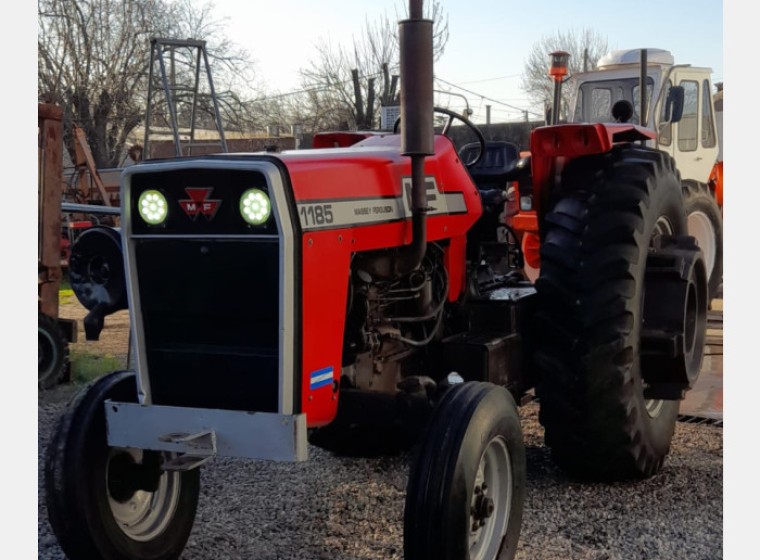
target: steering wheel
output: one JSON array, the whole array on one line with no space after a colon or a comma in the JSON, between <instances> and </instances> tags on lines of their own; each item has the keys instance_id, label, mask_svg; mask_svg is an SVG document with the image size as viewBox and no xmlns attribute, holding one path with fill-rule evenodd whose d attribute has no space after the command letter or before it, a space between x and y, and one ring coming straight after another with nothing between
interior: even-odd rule
<instances>
[{"instance_id":1,"label":"steering wheel","mask_svg":"<svg viewBox=\"0 0 760 560\"><path fill-rule=\"evenodd\" d=\"M470 168L474 167L481 159L486 150L486 142L484 136L477 126L464 116L451 110L436 106L433 113L439 113L449 116L448 121L444 124L441 134L447 135L453 120L456 119L464 123L467 127L473 131L477 138L480 149L476 156L471 160L465 163L465 167ZM401 117L399 116L395 122L393 130L394 134L398 133Z\"/></svg>"}]
</instances>

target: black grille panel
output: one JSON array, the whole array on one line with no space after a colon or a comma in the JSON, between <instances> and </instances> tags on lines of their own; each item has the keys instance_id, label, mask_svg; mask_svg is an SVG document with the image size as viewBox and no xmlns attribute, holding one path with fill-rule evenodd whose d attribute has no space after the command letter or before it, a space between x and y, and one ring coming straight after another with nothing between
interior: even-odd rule
<instances>
[{"instance_id":1,"label":"black grille panel","mask_svg":"<svg viewBox=\"0 0 760 560\"><path fill-rule=\"evenodd\" d=\"M275 239L248 239L228 240L157 238L135 240L135 246L141 309L152 395L155 404L274 412L278 411L279 361L279 242Z\"/></svg>"}]
</instances>

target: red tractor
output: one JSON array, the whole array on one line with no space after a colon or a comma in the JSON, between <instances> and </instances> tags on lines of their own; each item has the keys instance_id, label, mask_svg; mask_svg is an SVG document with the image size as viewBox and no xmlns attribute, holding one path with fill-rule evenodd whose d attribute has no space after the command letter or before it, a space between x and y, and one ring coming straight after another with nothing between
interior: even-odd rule
<instances>
[{"instance_id":1,"label":"red tractor","mask_svg":"<svg viewBox=\"0 0 760 560\"><path fill-rule=\"evenodd\" d=\"M514 161L506 144L485 142L474 124L464 120L478 138L476 156L465 160L448 137L433 134L432 22L422 17L422 1L410 1L410 18L400 22L402 105L401 134L374 135L350 146L279 153L225 154L143 162L123 171L121 229L136 369L107 374L83 391L59 420L46 460L46 492L51 525L69 558L169 559L179 557L191 530L198 501L201 466L216 456L292 461L307 460L309 442L344 453L382 452L391 447L415 446L404 507L405 558L513 559L519 538L526 481L526 461L517 406L535 388L548 443L559 465L581 478L600 480L646 478L659 470L668 453L680 400L697 378L703 353L708 302L703 255L686 231L680 181L671 156L635 143L646 134L635 125L552 125L533 132L530 158ZM524 277L522 252L501 216L510 182L518 182L518 200L535 209L541 243L541 275L534 284Z\"/></svg>"}]
</instances>

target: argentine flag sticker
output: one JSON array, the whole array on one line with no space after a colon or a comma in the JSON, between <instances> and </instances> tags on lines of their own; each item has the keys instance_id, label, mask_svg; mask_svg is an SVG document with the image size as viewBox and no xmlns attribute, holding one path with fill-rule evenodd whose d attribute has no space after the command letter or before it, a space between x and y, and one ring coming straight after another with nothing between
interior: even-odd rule
<instances>
[{"instance_id":1,"label":"argentine flag sticker","mask_svg":"<svg viewBox=\"0 0 760 560\"><path fill-rule=\"evenodd\" d=\"M333 380L333 367L327 367L315 371L310 374L310 390L314 390L332 384Z\"/></svg>"}]
</instances>

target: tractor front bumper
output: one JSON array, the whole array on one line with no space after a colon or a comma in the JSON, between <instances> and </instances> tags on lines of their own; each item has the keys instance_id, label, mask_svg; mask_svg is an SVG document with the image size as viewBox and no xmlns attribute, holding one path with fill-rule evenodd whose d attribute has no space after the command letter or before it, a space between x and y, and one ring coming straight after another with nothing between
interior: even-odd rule
<instances>
[{"instance_id":1,"label":"tractor front bumper","mask_svg":"<svg viewBox=\"0 0 760 560\"><path fill-rule=\"evenodd\" d=\"M108 432L108 444L113 447L135 448L165 452L175 454L163 467L168 470L187 470L198 466L216 456L284 461L303 461L308 460L306 414L289 415L273 413L151 405L110 401L105 401L105 408Z\"/></svg>"}]
</instances>

